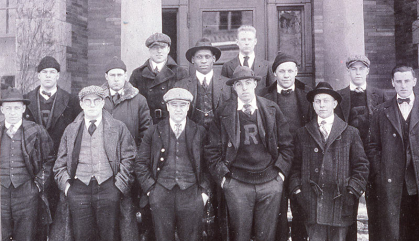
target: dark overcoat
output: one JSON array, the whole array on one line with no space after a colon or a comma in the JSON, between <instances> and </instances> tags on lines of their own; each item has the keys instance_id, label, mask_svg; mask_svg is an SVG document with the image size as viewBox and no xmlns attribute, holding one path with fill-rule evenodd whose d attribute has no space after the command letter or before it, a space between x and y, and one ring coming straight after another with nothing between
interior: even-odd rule
<instances>
[{"instance_id":1,"label":"dark overcoat","mask_svg":"<svg viewBox=\"0 0 419 241\"><path fill-rule=\"evenodd\" d=\"M402 193L405 176L406 162L404 150L405 146L409 144L411 148L411 156L416 178L416 183L419 188L419 98L416 97L413 107L410 114L409 133L409 143L404 143L403 140L401 126L401 121L398 113L399 109L397 102L397 95L395 97L381 104L378 109L374 114L370 132L370 142L367 148L367 153L371 163L371 167L372 177L378 190L379 208L381 228L380 233L380 240L399 240L400 236L400 213Z\"/></svg>"},{"instance_id":2,"label":"dark overcoat","mask_svg":"<svg viewBox=\"0 0 419 241\"><path fill-rule=\"evenodd\" d=\"M138 179L145 194L154 186L157 180L159 171L163 168L167 159L168 153L170 134L171 129L168 117L166 119L149 128L144 137L137 157L135 163L135 172ZM186 144L189 158L190 158L198 184L202 192L208 193L210 189L208 168L206 166L203 156L203 147L206 136L205 128L191 121L188 117L185 128ZM148 199L147 195L142 195L141 206L143 207L148 204Z\"/></svg>"},{"instance_id":3,"label":"dark overcoat","mask_svg":"<svg viewBox=\"0 0 419 241\"><path fill-rule=\"evenodd\" d=\"M268 61L260 59L259 60L256 56L255 59L252 68L255 74L255 76L259 76L263 78L258 82L258 84L256 90L256 94L260 94L263 88L269 86L275 82L276 78L275 80L274 74L272 70L272 64ZM240 64L239 56L237 54L237 56L229 61L224 63L222 67L221 75L226 77L228 78L232 78L234 71Z\"/></svg>"},{"instance_id":4,"label":"dark overcoat","mask_svg":"<svg viewBox=\"0 0 419 241\"><path fill-rule=\"evenodd\" d=\"M237 97L234 96L216 110L214 119L210 126L209 130L208 143L205 148L205 155L212 177L220 188L222 180L230 171L231 164L236 158L240 143L240 127L237 108ZM260 133L262 141L274 161L274 166L287 177L290 169L293 156L293 150L292 137L289 131L288 123L284 115L280 110L277 104L262 97L257 97L257 104L260 115L258 115L258 132ZM216 192L219 194L219 220L223 240L229 240L228 217L223 192L220 190Z\"/></svg>"},{"instance_id":5,"label":"dark overcoat","mask_svg":"<svg viewBox=\"0 0 419 241\"><path fill-rule=\"evenodd\" d=\"M358 130L350 126L335 115L334 122L326 144L323 144L322 137L317 122L317 117L303 127L297 130L294 143L295 144L294 159L290 177L290 188L291 194L300 187L301 193L296 196L305 213L307 223L343 227L351 225L354 221L355 196L359 198L365 190L369 171L369 165ZM348 189L350 189L355 195L349 194Z\"/></svg>"},{"instance_id":6,"label":"dark overcoat","mask_svg":"<svg viewBox=\"0 0 419 241\"><path fill-rule=\"evenodd\" d=\"M115 119L104 109L102 116L104 142L104 148L114 175L115 186L122 192L120 226L121 240L138 240L138 233L134 213L126 213L132 209L126 207L133 204L129 191L134 180L133 165L137 152L136 144L128 129L124 123ZM57 159L53 168L55 181L56 181L61 192L60 208L54 220L53 234L50 240L72 240L71 227L71 222L68 216L70 214L64 193L66 182L74 180L75 173L77 169L79 153L75 151L75 143L80 129L85 127L81 125L84 123L84 114L83 112L66 128L61 141Z\"/></svg>"},{"instance_id":7,"label":"dark overcoat","mask_svg":"<svg viewBox=\"0 0 419 241\"><path fill-rule=\"evenodd\" d=\"M168 116L166 105L163 100L163 96L169 89L173 88L176 82L177 81L187 77L188 75L187 70L177 65L175 61L169 56L168 57L166 64L157 75L150 68L150 64L148 60L141 66L133 71L129 81L134 87L138 89L140 94L144 96L147 100L151 115L153 119L154 125L164 118Z\"/></svg>"}]
</instances>

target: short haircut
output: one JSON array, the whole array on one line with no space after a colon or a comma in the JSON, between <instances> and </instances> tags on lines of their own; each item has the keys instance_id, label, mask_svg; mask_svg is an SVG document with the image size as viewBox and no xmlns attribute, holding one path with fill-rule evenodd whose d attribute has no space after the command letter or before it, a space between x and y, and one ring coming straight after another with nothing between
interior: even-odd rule
<instances>
[{"instance_id":1,"label":"short haircut","mask_svg":"<svg viewBox=\"0 0 419 241\"><path fill-rule=\"evenodd\" d=\"M256 37L256 30L253 26L249 25L243 25L239 27L237 31L237 37L238 39L238 34L243 31L247 31L252 32L255 34Z\"/></svg>"},{"instance_id":2,"label":"short haircut","mask_svg":"<svg viewBox=\"0 0 419 241\"><path fill-rule=\"evenodd\" d=\"M409 71L411 72L413 77L416 78L416 74L412 67L408 65L404 64L400 64L393 68L391 75L391 79L395 78L394 77L394 74L397 72L409 72Z\"/></svg>"}]
</instances>

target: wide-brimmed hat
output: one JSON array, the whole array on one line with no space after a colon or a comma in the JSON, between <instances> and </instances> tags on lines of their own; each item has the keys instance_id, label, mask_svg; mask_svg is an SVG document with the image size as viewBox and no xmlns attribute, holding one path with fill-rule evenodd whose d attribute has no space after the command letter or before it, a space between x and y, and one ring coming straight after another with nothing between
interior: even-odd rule
<instances>
[{"instance_id":1,"label":"wide-brimmed hat","mask_svg":"<svg viewBox=\"0 0 419 241\"><path fill-rule=\"evenodd\" d=\"M5 102L22 102L26 105L30 104L30 100L28 99L24 99L23 95L21 91L15 88L9 88L9 89L3 92L2 93L2 97L0 100L0 105Z\"/></svg>"},{"instance_id":2,"label":"wide-brimmed hat","mask_svg":"<svg viewBox=\"0 0 419 241\"><path fill-rule=\"evenodd\" d=\"M219 48L212 46L212 45L211 41L207 38L200 38L202 39L198 40L195 46L187 50L186 54L186 59L190 62L192 63L192 58L194 55L198 50L207 49L211 51L214 56L215 54L216 60L216 61L220 58L221 54L221 50Z\"/></svg>"},{"instance_id":3,"label":"wide-brimmed hat","mask_svg":"<svg viewBox=\"0 0 419 241\"><path fill-rule=\"evenodd\" d=\"M232 86L235 82L236 81L243 79L254 79L258 81L261 80L261 77L255 75L253 71L253 70L246 66L238 66L234 71L232 77L232 78L227 81L226 80L226 85Z\"/></svg>"},{"instance_id":4,"label":"wide-brimmed hat","mask_svg":"<svg viewBox=\"0 0 419 241\"><path fill-rule=\"evenodd\" d=\"M327 82L319 82L315 88L307 93L306 97L309 102L311 103L314 101L314 97L318 94L328 94L330 95L336 100L340 103L342 99L341 95L333 89L331 85Z\"/></svg>"}]
</instances>

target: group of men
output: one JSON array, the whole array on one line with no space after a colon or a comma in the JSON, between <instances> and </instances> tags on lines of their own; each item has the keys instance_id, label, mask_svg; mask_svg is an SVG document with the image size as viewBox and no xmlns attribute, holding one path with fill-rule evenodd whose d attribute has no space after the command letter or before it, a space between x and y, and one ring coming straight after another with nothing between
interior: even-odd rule
<instances>
[{"instance_id":1,"label":"group of men","mask_svg":"<svg viewBox=\"0 0 419 241\"><path fill-rule=\"evenodd\" d=\"M289 236L287 214L289 198L293 217L291 231L291 240L356 240L358 200L365 192L368 211L370 240L414 240L419 231L418 184L419 107L413 89L416 84L415 72L408 66L398 66L393 69L391 80L397 95L387 100L383 91L366 84L370 63L367 57L359 55L349 57L346 64L351 81L348 87L336 92L328 82L321 82L313 89L297 79L298 63L294 57L280 52L272 63L255 58L256 30L251 25L238 28L237 43L240 51L236 58L224 64L221 75L216 74L212 66L221 57L221 51L204 37L186 52L186 58L194 67L195 73L191 76L169 56L171 41L167 35L160 33L153 34L145 41L151 56L143 65L134 70L129 80L124 62L116 57L108 61L104 69L106 82L102 86L85 86L76 97L57 87L61 67L54 58L47 56L40 61L37 69L40 86L24 96L15 88L3 93L0 102L5 119L0 125L1 158L0 164L2 240L113 240L213 240L262 241L287 240ZM208 205L216 208L215 220L208 219ZM210 231L204 221L215 222Z\"/></svg>"}]
</instances>

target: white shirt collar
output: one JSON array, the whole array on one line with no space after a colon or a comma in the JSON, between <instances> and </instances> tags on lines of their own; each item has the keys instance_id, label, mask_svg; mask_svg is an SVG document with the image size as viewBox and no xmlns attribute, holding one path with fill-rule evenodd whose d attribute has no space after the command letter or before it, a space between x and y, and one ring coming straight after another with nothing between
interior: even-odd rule
<instances>
[{"instance_id":1,"label":"white shirt collar","mask_svg":"<svg viewBox=\"0 0 419 241\"><path fill-rule=\"evenodd\" d=\"M412 91L411 95L405 98L411 98L410 99L409 105L413 106L415 98L414 92ZM405 99L402 97L400 97L397 93L397 98L402 98Z\"/></svg>"},{"instance_id":2,"label":"white shirt collar","mask_svg":"<svg viewBox=\"0 0 419 241\"><path fill-rule=\"evenodd\" d=\"M57 86L55 86L52 90L48 91L43 88L41 84L39 91L40 95L43 96L47 101L50 97L48 96L43 94L42 91L50 92L52 97L57 91Z\"/></svg>"},{"instance_id":3,"label":"white shirt collar","mask_svg":"<svg viewBox=\"0 0 419 241\"><path fill-rule=\"evenodd\" d=\"M351 82L350 83L350 89L351 91L355 91L355 90L358 86L354 84ZM360 87L365 91L367 86L367 85L366 81L363 85L359 86Z\"/></svg>"},{"instance_id":4,"label":"white shirt collar","mask_svg":"<svg viewBox=\"0 0 419 241\"><path fill-rule=\"evenodd\" d=\"M179 123L175 123L169 116L169 123L171 128L174 133L176 129L175 125ZM186 125L186 118L180 123L178 124L181 124L180 129L182 131L183 131Z\"/></svg>"},{"instance_id":5,"label":"white shirt collar","mask_svg":"<svg viewBox=\"0 0 419 241\"><path fill-rule=\"evenodd\" d=\"M213 77L214 72L213 71L212 69L208 74L205 75L198 71L196 71L196 76L198 80L201 83L199 84L203 84L204 77L205 79L206 77L206 82L208 86L211 81Z\"/></svg>"},{"instance_id":6,"label":"white shirt collar","mask_svg":"<svg viewBox=\"0 0 419 241\"><path fill-rule=\"evenodd\" d=\"M316 116L318 117L317 120L318 124L320 125L323 120L326 121L326 125L330 124L331 125L333 124L334 120L334 114L332 114L332 115L326 118L321 118L320 116Z\"/></svg>"},{"instance_id":7,"label":"white shirt collar","mask_svg":"<svg viewBox=\"0 0 419 241\"><path fill-rule=\"evenodd\" d=\"M255 58L255 52L250 53L252 54L246 55L249 56L249 61L248 59L249 67L251 68L254 62ZM240 51L239 54L239 58L241 66L245 65L244 64L244 59L245 55L243 55Z\"/></svg>"},{"instance_id":8,"label":"white shirt collar","mask_svg":"<svg viewBox=\"0 0 419 241\"><path fill-rule=\"evenodd\" d=\"M280 93L281 93L282 90L286 90L291 89L293 91L295 91L295 84L294 84L289 88L285 89L281 86L278 84L278 80L277 82L277 92Z\"/></svg>"},{"instance_id":9,"label":"white shirt collar","mask_svg":"<svg viewBox=\"0 0 419 241\"><path fill-rule=\"evenodd\" d=\"M251 113L253 114L256 109L258 109L257 105L256 96L255 97L249 104L251 105ZM238 102L238 105L237 109L238 111L242 110L245 103L239 98L237 98Z\"/></svg>"},{"instance_id":10,"label":"white shirt collar","mask_svg":"<svg viewBox=\"0 0 419 241\"><path fill-rule=\"evenodd\" d=\"M17 124L13 124L13 130L15 130L15 131L20 128L20 127L22 124L22 118L21 120L16 123ZM5 122L5 128L8 129L9 129L12 124L11 124L6 121Z\"/></svg>"},{"instance_id":11,"label":"white shirt collar","mask_svg":"<svg viewBox=\"0 0 419 241\"><path fill-rule=\"evenodd\" d=\"M110 94L112 96L116 94L117 93L118 93L122 96L124 93L124 88L123 88L118 91L114 91L113 89L109 88Z\"/></svg>"},{"instance_id":12,"label":"white shirt collar","mask_svg":"<svg viewBox=\"0 0 419 241\"><path fill-rule=\"evenodd\" d=\"M165 65L166 63L166 61L164 61L160 63L156 63L152 60L150 58L150 64L152 68L153 72L154 70L157 66L158 71L160 72Z\"/></svg>"},{"instance_id":13,"label":"white shirt collar","mask_svg":"<svg viewBox=\"0 0 419 241\"><path fill-rule=\"evenodd\" d=\"M88 119L85 117L84 116L85 122L85 126L87 130L91 124L90 121L90 119ZM96 126L97 127L98 127L102 120L102 115L100 115L96 120L95 124Z\"/></svg>"}]
</instances>

